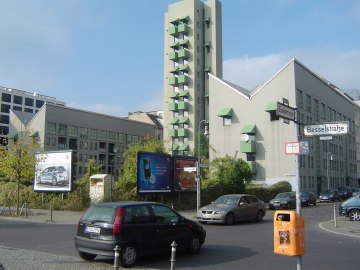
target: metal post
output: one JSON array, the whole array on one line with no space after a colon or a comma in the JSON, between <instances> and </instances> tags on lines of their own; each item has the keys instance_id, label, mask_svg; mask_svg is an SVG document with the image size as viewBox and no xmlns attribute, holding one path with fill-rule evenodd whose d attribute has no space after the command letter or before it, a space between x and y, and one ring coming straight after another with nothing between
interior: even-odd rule
<instances>
[{"instance_id":1,"label":"metal post","mask_svg":"<svg viewBox=\"0 0 360 270\"><path fill-rule=\"evenodd\" d=\"M296 157L296 212L300 217L301 213L301 203L300 186L299 173L300 175L299 162L299 154L297 154ZM298 256L297 257L297 270L301 270L302 268L302 256L300 255ZM299 139L299 126L296 122L295 127L295 136L297 142Z\"/></svg>"},{"instance_id":2,"label":"metal post","mask_svg":"<svg viewBox=\"0 0 360 270\"><path fill-rule=\"evenodd\" d=\"M200 134L201 128L201 124L207 122L207 120L201 120L198 125L198 159L196 167L197 167L196 184L197 182L197 211L198 211L200 207L201 197L200 192L201 194L201 166L200 168L201 160L201 138ZM205 127L205 131L206 133L206 129Z\"/></svg>"},{"instance_id":3,"label":"metal post","mask_svg":"<svg viewBox=\"0 0 360 270\"><path fill-rule=\"evenodd\" d=\"M27 201L25 201L25 218L27 218Z\"/></svg>"},{"instance_id":4,"label":"metal post","mask_svg":"<svg viewBox=\"0 0 360 270\"><path fill-rule=\"evenodd\" d=\"M50 221L53 221L53 218L52 215L53 217L52 212L52 206L50 203Z\"/></svg>"},{"instance_id":5,"label":"metal post","mask_svg":"<svg viewBox=\"0 0 360 270\"><path fill-rule=\"evenodd\" d=\"M171 250L171 270L175 270L176 254L176 249L177 245L175 241L173 241L171 245L172 249Z\"/></svg>"},{"instance_id":6,"label":"metal post","mask_svg":"<svg viewBox=\"0 0 360 270\"><path fill-rule=\"evenodd\" d=\"M328 191L330 188L330 184L329 171L330 160L328 159L330 159L332 154L331 152L327 152L327 187Z\"/></svg>"},{"instance_id":7,"label":"metal post","mask_svg":"<svg viewBox=\"0 0 360 270\"><path fill-rule=\"evenodd\" d=\"M120 268L120 249L119 245L115 245L117 246L114 249L115 253L114 260L114 264L113 268L116 270L119 270Z\"/></svg>"},{"instance_id":8,"label":"metal post","mask_svg":"<svg viewBox=\"0 0 360 270\"><path fill-rule=\"evenodd\" d=\"M334 205L334 226L336 229L337 225L336 212L336 205Z\"/></svg>"}]
</instances>

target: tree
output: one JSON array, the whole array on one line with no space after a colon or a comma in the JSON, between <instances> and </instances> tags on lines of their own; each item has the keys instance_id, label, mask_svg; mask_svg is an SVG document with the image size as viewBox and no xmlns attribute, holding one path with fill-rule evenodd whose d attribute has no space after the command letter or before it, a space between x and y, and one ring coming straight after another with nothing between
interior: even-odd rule
<instances>
[{"instance_id":1,"label":"tree","mask_svg":"<svg viewBox=\"0 0 360 270\"><path fill-rule=\"evenodd\" d=\"M6 146L0 146L0 175L4 175L12 181L17 182L17 214L19 213L20 195L20 186L22 181L28 181L34 178L34 170L36 162L35 153L38 149L38 145L33 138L29 138L27 132L24 132L19 138Z\"/></svg>"},{"instance_id":2,"label":"tree","mask_svg":"<svg viewBox=\"0 0 360 270\"><path fill-rule=\"evenodd\" d=\"M123 172L120 177L120 181L116 183L116 188L120 188L123 193L129 192L133 191L136 187L137 183L137 153L140 151L145 152L166 153L162 141L159 141L149 136L148 136L143 139L141 143L129 145L129 148L125 151L124 156L125 161L123 165Z\"/></svg>"},{"instance_id":3,"label":"tree","mask_svg":"<svg viewBox=\"0 0 360 270\"><path fill-rule=\"evenodd\" d=\"M206 200L212 200L217 197L224 194L231 193L243 193L245 188L245 183L250 183L253 176L251 170L246 161L234 157L226 156L227 157L217 158L211 161L208 174L207 173L208 178L204 180L202 187L205 193L203 198Z\"/></svg>"}]
</instances>

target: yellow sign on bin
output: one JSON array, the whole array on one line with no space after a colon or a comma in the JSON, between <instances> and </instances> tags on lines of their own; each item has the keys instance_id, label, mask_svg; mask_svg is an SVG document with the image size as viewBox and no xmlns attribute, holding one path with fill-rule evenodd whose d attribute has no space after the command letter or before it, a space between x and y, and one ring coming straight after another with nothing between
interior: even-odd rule
<instances>
[{"instance_id":1,"label":"yellow sign on bin","mask_svg":"<svg viewBox=\"0 0 360 270\"><path fill-rule=\"evenodd\" d=\"M283 210L284 211L277 210L279 211L275 211L274 218L274 253L290 256L294 256L303 255L305 251L304 242L304 219L293 211L289 211Z\"/></svg>"}]
</instances>

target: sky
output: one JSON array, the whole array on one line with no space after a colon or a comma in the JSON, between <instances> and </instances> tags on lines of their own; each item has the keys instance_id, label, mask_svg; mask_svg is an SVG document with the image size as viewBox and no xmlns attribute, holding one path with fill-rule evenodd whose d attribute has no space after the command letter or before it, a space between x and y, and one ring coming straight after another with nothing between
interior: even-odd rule
<instances>
[{"instance_id":1,"label":"sky","mask_svg":"<svg viewBox=\"0 0 360 270\"><path fill-rule=\"evenodd\" d=\"M127 116L128 112L163 110L164 56L164 14L167 10L168 5L177 1L169 0L0 0L0 86L34 92L52 97L65 102L67 106L117 116ZM294 57L318 75L325 78L343 90L360 89L360 0L222 0L223 37L223 78L250 90L265 82Z\"/></svg>"}]
</instances>

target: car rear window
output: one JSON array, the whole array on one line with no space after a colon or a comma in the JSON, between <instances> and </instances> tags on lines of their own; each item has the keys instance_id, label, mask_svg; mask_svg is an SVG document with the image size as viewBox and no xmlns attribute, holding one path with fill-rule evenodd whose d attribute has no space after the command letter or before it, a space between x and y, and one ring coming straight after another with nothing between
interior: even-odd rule
<instances>
[{"instance_id":1,"label":"car rear window","mask_svg":"<svg viewBox=\"0 0 360 270\"><path fill-rule=\"evenodd\" d=\"M114 219L116 208L112 207L91 206L81 219L81 221L90 223L94 221L101 222L112 223Z\"/></svg>"}]
</instances>

